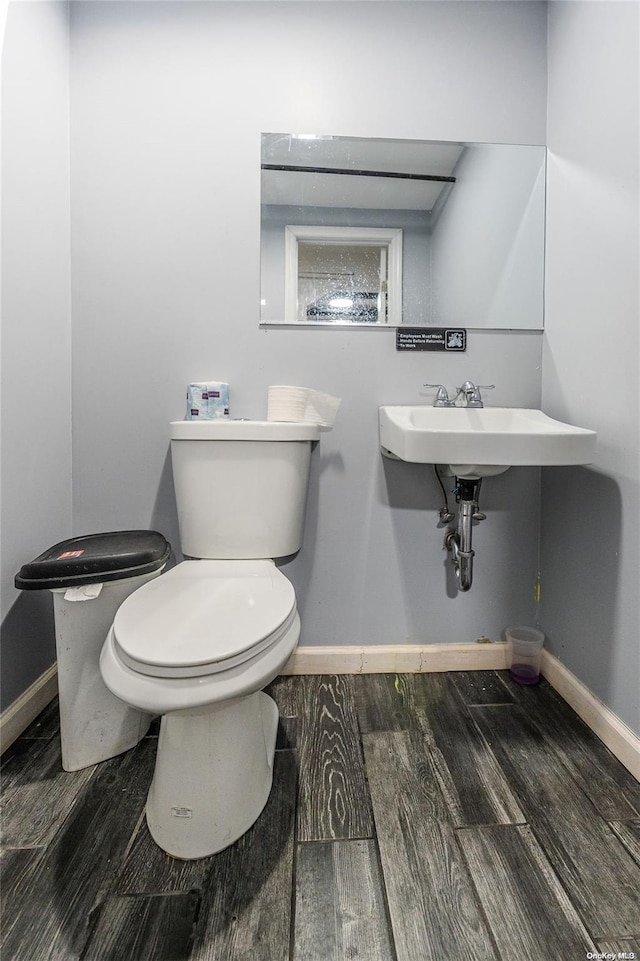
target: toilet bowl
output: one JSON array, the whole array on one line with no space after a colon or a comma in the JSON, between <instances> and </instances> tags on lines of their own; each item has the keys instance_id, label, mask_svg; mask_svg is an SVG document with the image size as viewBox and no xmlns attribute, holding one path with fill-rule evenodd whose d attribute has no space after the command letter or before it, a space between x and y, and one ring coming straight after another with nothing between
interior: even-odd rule
<instances>
[{"instance_id":1,"label":"toilet bowl","mask_svg":"<svg viewBox=\"0 0 640 961\"><path fill-rule=\"evenodd\" d=\"M147 825L154 840L168 854L185 860L209 856L230 845L249 829L265 805L271 789L278 718L277 705L261 690L280 672L299 642L300 623L293 586L272 560L295 553L301 545L306 504L311 445L320 435L316 424L223 421L177 422L171 425L171 447L181 546L187 560L134 591L119 608L101 652L100 669L107 688L129 706L161 716L156 765L146 804Z\"/></svg>"},{"instance_id":2,"label":"toilet bowl","mask_svg":"<svg viewBox=\"0 0 640 961\"><path fill-rule=\"evenodd\" d=\"M137 590L119 608L102 651L100 669L110 689L125 702L156 715L197 707L247 695L269 683L291 655L299 636L300 626L293 587L271 560L239 561L187 560Z\"/></svg>"},{"instance_id":3,"label":"toilet bowl","mask_svg":"<svg viewBox=\"0 0 640 961\"><path fill-rule=\"evenodd\" d=\"M101 674L112 693L131 706L162 716L155 771L147 802L147 824L156 843L172 856L187 859L208 856L233 843L253 824L269 797L278 718L276 704L260 690L277 675L296 647L301 627L292 586L271 560L188 560L136 591L118 610L101 655Z\"/></svg>"}]
</instances>

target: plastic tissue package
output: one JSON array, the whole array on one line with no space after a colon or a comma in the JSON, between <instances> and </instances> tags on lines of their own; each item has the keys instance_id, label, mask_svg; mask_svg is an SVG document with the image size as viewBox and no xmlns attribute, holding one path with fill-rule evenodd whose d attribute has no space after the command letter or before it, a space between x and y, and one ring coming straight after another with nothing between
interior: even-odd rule
<instances>
[{"instance_id":1,"label":"plastic tissue package","mask_svg":"<svg viewBox=\"0 0 640 961\"><path fill-rule=\"evenodd\" d=\"M286 385L271 385L268 390L268 409L267 420L272 421L284 421L302 423L314 423L319 425L322 430L330 430L333 426L342 400L331 395L308 388Z\"/></svg>"},{"instance_id":2,"label":"plastic tissue package","mask_svg":"<svg viewBox=\"0 0 640 961\"><path fill-rule=\"evenodd\" d=\"M186 420L196 419L201 420L215 419L229 416L229 384L222 382L190 383L187 388Z\"/></svg>"}]
</instances>

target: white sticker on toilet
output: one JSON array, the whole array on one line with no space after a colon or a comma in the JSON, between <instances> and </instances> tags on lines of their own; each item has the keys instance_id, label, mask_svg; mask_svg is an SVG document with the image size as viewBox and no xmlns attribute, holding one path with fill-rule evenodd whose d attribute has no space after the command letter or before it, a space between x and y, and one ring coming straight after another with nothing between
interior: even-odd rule
<instances>
[{"instance_id":1,"label":"white sticker on toilet","mask_svg":"<svg viewBox=\"0 0 640 961\"><path fill-rule=\"evenodd\" d=\"M179 807L173 806L171 809L172 816L182 818L192 818L192 809L185 807Z\"/></svg>"}]
</instances>

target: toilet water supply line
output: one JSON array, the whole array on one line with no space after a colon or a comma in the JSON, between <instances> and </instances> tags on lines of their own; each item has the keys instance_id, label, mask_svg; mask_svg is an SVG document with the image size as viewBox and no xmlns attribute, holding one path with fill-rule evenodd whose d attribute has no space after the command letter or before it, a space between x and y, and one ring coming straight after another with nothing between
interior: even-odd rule
<instances>
[{"instance_id":1,"label":"toilet water supply line","mask_svg":"<svg viewBox=\"0 0 640 961\"><path fill-rule=\"evenodd\" d=\"M459 505L457 528L448 528L444 540L445 546L450 553L459 589L465 593L471 588L473 575L472 522L486 519L486 515L477 508L482 478L473 480L455 477L456 485L453 492ZM447 496L437 465L434 465L434 472L442 493L443 504L439 512L440 522L449 524L456 516L449 510Z\"/></svg>"}]
</instances>

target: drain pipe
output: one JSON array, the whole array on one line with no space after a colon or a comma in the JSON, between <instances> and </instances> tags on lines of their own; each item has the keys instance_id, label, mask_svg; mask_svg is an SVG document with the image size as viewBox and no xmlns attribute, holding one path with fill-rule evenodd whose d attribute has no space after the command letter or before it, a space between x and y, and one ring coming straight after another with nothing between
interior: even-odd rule
<instances>
[{"instance_id":1,"label":"drain pipe","mask_svg":"<svg viewBox=\"0 0 640 961\"><path fill-rule=\"evenodd\" d=\"M486 515L478 510L478 500L481 483L481 479L456 478L455 496L459 507L457 528L448 530L445 536L445 545L450 554L460 591L466 592L471 588L473 575L472 521L485 519Z\"/></svg>"},{"instance_id":2,"label":"drain pipe","mask_svg":"<svg viewBox=\"0 0 640 961\"><path fill-rule=\"evenodd\" d=\"M440 488L442 500L442 505L439 512L439 517L441 522L447 524L452 522L455 518L455 514L450 511L448 503L447 494L439 472L438 465L434 464L433 469L435 478Z\"/></svg>"}]
</instances>

